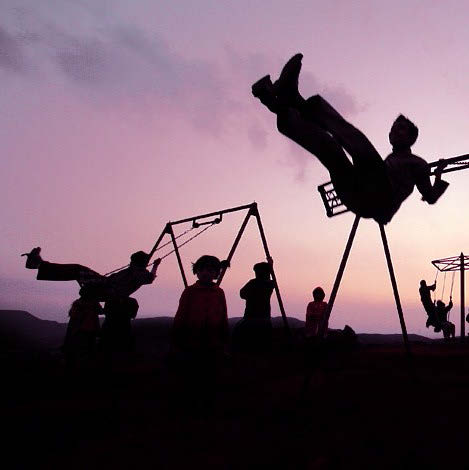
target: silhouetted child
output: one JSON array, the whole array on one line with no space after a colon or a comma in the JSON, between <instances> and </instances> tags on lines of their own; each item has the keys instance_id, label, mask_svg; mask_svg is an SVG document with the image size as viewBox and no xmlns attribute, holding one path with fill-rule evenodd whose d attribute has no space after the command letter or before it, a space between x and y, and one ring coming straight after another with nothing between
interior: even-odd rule
<instances>
[{"instance_id":1,"label":"silhouetted child","mask_svg":"<svg viewBox=\"0 0 469 470\"><path fill-rule=\"evenodd\" d=\"M271 343L272 335L271 310L270 300L274 287L274 283L271 278L272 268L271 264L267 262L262 262L254 265L255 278L248 281L240 290L240 297L246 301L246 305L243 319L238 322L233 331L233 344L236 349L243 349L252 350L256 349L263 350L268 349Z\"/></svg>"},{"instance_id":2,"label":"silhouetted child","mask_svg":"<svg viewBox=\"0 0 469 470\"><path fill-rule=\"evenodd\" d=\"M436 303L435 310L436 322L434 331L438 332L442 331L445 339L450 339L451 337L455 338L455 326L452 322L448 321L448 314L454 305L451 298L449 304L446 306L444 302L439 299Z\"/></svg>"},{"instance_id":3,"label":"silhouetted child","mask_svg":"<svg viewBox=\"0 0 469 470\"><path fill-rule=\"evenodd\" d=\"M426 326L431 326L436 320L435 305L431 298L431 291L435 291L436 287L436 282L432 285L428 286L425 280L421 280L420 283L419 291L421 302L428 316Z\"/></svg>"},{"instance_id":4,"label":"silhouetted child","mask_svg":"<svg viewBox=\"0 0 469 470\"><path fill-rule=\"evenodd\" d=\"M372 218L381 224L387 224L416 186L422 195L422 199L430 204L434 204L444 192L449 184L440 178L445 162L440 162L435 171L435 182L431 184L429 167L426 161L410 152L418 136L418 129L406 116L400 115L394 122L389 133L389 140L393 148L392 152L384 161L372 144L364 134L347 121L321 96L315 95L305 100L298 91L298 79L302 64L302 54L296 54L285 65L277 81L273 84L269 76L265 76L253 85L252 92L268 109L277 115L277 127L280 132L316 156L327 169L338 196L347 208L359 216Z\"/></svg>"},{"instance_id":5,"label":"silhouetted child","mask_svg":"<svg viewBox=\"0 0 469 470\"><path fill-rule=\"evenodd\" d=\"M88 365L95 353L96 341L100 329L99 316L102 312L102 308L96 296L96 289L89 286L85 286L80 289L80 298L73 302L69 312L69 320L63 347L63 351L65 355L67 368L72 369L78 366Z\"/></svg>"},{"instance_id":6,"label":"silhouetted child","mask_svg":"<svg viewBox=\"0 0 469 470\"><path fill-rule=\"evenodd\" d=\"M154 261L151 272L146 269L149 259L149 255L143 251L139 251L132 254L130 258L130 263L128 267L120 271L108 276L104 276L85 266L78 264L70 264L54 263L43 260L40 254L41 248L36 246L30 253L26 253L21 256L27 256L26 269L37 269L37 280L62 281L77 281L80 286L92 283L96 288L96 293L100 301L105 301L111 298L118 297L128 297L143 285L152 283L156 277L156 272L161 260L157 259Z\"/></svg>"},{"instance_id":7,"label":"silhouetted child","mask_svg":"<svg viewBox=\"0 0 469 470\"><path fill-rule=\"evenodd\" d=\"M131 297L116 297L107 301L104 306L103 313L105 317L101 330L101 340L100 345L103 350L108 353L117 352L131 352L135 350L135 339L132 332L131 321L136 317L139 306L137 300Z\"/></svg>"},{"instance_id":8,"label":"silhouetted child","mask_svg":"<svg viewBox=\"0 0 469 470\"><path fill-rule=\"evenodd\" d=\"M320 331L321 324L325 321L327 321L325 317L327 309L327 304L324 300L325 296L324 290L320 287L317 287L312 291L313 301L308 303L306 311L305 336L308 339L317 337ZM324 327L324 331L327 332L327 323Z\"/></svg>"},{"instance_id":9,"label":"silhouetted child","mask_svg":"<svg viewBox=\"0 0 469 470\"><path fill-rule=\"evenodd\" d=\"M193 264L193 272L198 278L195 284L187 287L182 293L174 320L172 331L172 349L179 375L182 380L182 387L186 401L188 390L192 395L196 407L205 407L213 404L215 390L218 365L221 360L228 337L228 324L226 300L223 290L214 283L225 264L214 256L204 255Z\"/></svg>"}]
</instances>

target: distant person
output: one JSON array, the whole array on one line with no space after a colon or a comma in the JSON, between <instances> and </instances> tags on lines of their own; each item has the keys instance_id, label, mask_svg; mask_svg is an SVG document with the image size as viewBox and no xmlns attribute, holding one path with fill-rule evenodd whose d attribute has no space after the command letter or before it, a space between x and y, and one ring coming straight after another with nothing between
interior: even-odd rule
<instances>
[{"instance_id":1,"label":"distant person","mask_svg":"<svg viewBox=\"0 0 469 470\"><path fill-rule=\"evenodd\" d=\"M434 331L438 332L442 331L445 339L455 338L455 325L448 320L448 313L453 308L453 304L451 297L448 306L441 300L437 300L435 309L436 319L436 325Z\"/></svg>"},{"instance_id":2,"label":"distant person","mask_svg":"<svg viewBox=\"0 0 469 470\"><path fill-rule=\"evenodd\" d=\"M436 280L433 285L428 286L425 280L421 280L420 283L419 291L421 302L428 316L427 323L427 327L431 325L436 319L435 306L433 301L431 298L431 291L435 291L436 287Z\"/></svg>"},{"instance_id":3,"label":"distant person","mask_svg":"<svg viewBox=\"0 0 469 470\"><path fill-rule=\"evenodd\" d=\"M217 374L228 338L228 322L226 301L224 291L213 282L219 277L222 268L227 265L214 256L204 255L193 264L193 272L198 279L195 284L188 286L182 293L172 327L172 351L175 358L179 376L182 381L181 388L187 402L187 394L189 390L193 400L193 405L197 408L206 408L213 404L215 396Z\"/></svg>"},{"instance_id":4,"label":"distant person","mask_svg":"<svg viewBox=\"0 0 469 470\"><path fill-rule=\"evenodd\" d=\"M149 259L149 255L143 251L139 251L132 254L130 258L130 263L128 267L120 271L108 276L104 276L85 266L78 264L61 264L44 261L40 255L41 248L37 247L21 256L27 256L26 269L37 269L37 280L60 281L76 281L82 286L89 283L93 283L96 287L98 296L101 301L105 301L116 297L123 298L128 297L143 285L152 283L156 277L156 272L161 260L157 259L154 261L151 272L146 269Z\"/></svg>"},{"instance_id":5,"label":"distant person","mask_svg":"<svg viewBox=\"0 0 469 470\"><path fill-rule=\"evenodd\" d=\"M440 178L445 162L441 163L435 170L435 180L432 186L430 172L427 162L410 151L418 136L418 128L408 119L401 114L394 122L388 135L393 151L384 161L369 140L363 133L348 122L321 96L315 95L305 100L298 91L298 79L301 68L302 54L296 54L285 64L278 80L273 85L269 76L265 76L253 85L252 92L268 109L277 115L277 127L280 132L316 156L327 169L338 196L347 208L361 217L372 218L382 225L390 222L402 203L413 191L415 185L422 195L422 199L430 204L435 204L449 185ZM348 158L346 152L350 155L352 162Z\"/></svg>"},{"instance_id":6,"label":"distant person","mask_svg":"<svg viewBox=\"0 0 469 470\"><path fill-rule=\"evenodd\" d=\"M240 290L240 297L246 301L246 305L243 319L238 322L233 331L233 344L236 349L253 350L265 350L270 348L272 337L271 308L270 301L272 293L274 289L274 283L271 278L272 268L271 262L261 262L252 266L256 277L248 281Z\"/></svg>"},{"instance_id":7,"label":"distant person","mask_svg":"<svg viewBox=\"0 0 469 470\"><path fill-rule=\"evenodd\" d=\"M321 287L317 287L312 291L313 301L308 303L306 311L305 336L307 340L317 338L319 334L321 325L327 320L326 318L327 308L328 304L324 301L325 293ZM327 326L326 324L323 330L327 332Z\"/></svg>"},{"instance_id":8,"label":"distant person","mask_svg":"<svg viewBox=\"0 0 469 470\"><path fill-rule=\"evenodd\" d=\"M83 286L80 290L80 298L73 302L69 312L69 321L67 327L63 348L66 361L66 365L68 369L73 369L77 366L89 365L95 354L96 341L100 328L99 317L102 313L102 308L96 296L96 289L90 286Z\"/></svg>"}]
</instances>

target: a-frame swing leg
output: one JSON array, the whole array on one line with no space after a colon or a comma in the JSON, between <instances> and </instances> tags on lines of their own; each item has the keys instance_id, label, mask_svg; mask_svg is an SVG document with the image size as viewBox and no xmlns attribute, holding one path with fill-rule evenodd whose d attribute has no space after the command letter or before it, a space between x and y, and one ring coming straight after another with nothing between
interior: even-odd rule
<instances>
[{"instance_id":1,"label":"a-frame swing leg","mask_svg":"<svg viewBox=\"0 0 469 470\"><path fill-rule=\"evenodd\" d=\"M273 265L271 265L271 273L272 279L274 283L274 287L283 321L285 330L291 336L291 330L290 330L284 307L277 281ZM257 204L253 207L253 212L256 219L262 242L266 257L268 261L272 261L267 243L260 216L258 209L257 210Z\"/></svg>"},{"instance_id":2,"label":"a-frame swing leg","mask_svg":"<svg viewBox=\"0 0 469 470\"><path fill-rule=\"evenodd\" d=\"M267 261L271 259L270 253L268 247L259 212L256 203L253 203L250 208L242 224L231 249L228 256L227 261L230 262L238 245L242 235L251 216L254 216L256 219ZM277 298L285 329L289 333L291 333L289 327L284 307L274 270L272 266L272 271L271 273ZM223 268L216 284L220 285L227 269Z\"/></svg>"},{"instance_id":3,"label":"a-frame swing leg","mask_svg":"<svg viewBox=\"0 0 469 470\"><path fill-rule=\"evenodd\" d=\"M188 286L188 283L185 274L182 262L174 233L171 223L168 223L166 227L167 233L169 233L174 247L174 249L179 267L185 288L189 287Z\"/></svg>"},{"instance_id":4,"label":"a-frame swing leg","mask_svg":"<svg viewBox=\"0 0 469 470\"><path fill-rule=\"evenodd\" d=\"M328 306L322 323L320 326L318 338L320 342L318 345L319 349L316 349L316 355L318 354L322 357L322 351L321 353L322 345L321 344L325 334L331 313L338 291L348 259L358 226L360 220L360 216L356 215L349 236L344 252L329 299ZM303 399L306 395L312 375L318 364L317 362L306 365L308 366L303 383L301 394ZM315 361L317 358L310 358Z\"/></svg>"},{"instance_id":5,"label":"a-frame swing leg","mask_svg":"<svg viewBox=\"0 0 469 470\"><path fill-rule=\"evenodd\" d=\"M241 238L241 237L252 214L252 209L250 208L242 223L242 224L233 244L231 249L226 260L230 263ZM226 272L227 266L223 268L222 268L221 272L219 276L216 285L220 285Z\"/></svg>"},{"instance_id":6,"label":"a-frame swing leg","mask_svg":"<svg viewBox=\"0 0 469 470\"><path fill-rule=\"evenodd\" d=\"M407 355L411 354L405 322L401 304L395 276L388 244L386 235L383 224L379 224L380 231L387 263L392 286L397 310L401 327L403 339L404 344Z\"/></svg>"},{"instance_id":7,"label":"a-frame swing leg","mask_svg":"<svg viewBox=\"0 0 469 470\"><path fill-rule=\"evenodd\" d=\"M344 252L336 277L329 299L328 306L325 316L324 320L320 328L319 335L322 339L326 332L328 321L330 317L331 313L340 285L342 278L351 249L356 233L360 219L360 216L356 215L349 236Z\"/></svg>"}]
</instances>

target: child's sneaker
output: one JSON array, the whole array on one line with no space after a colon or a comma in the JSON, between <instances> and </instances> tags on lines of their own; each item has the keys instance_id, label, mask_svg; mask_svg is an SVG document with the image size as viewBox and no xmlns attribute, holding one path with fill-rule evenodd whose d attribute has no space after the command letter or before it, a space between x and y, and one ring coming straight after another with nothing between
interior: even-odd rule
<instances>
[{"instance_id":1,"label":"child's sneaker","mask_svg":"<svg viewBox=\"0 0 469 470\"><path fill-rule=\"evenodd\" d=\"M23 256L27 256L26 264L26 268L29 269L37 269L42 261L42 259L40 255L41 248L37 247L32 249L30 253L24 253L20 255Z\"/></svg>"}]
</instances>

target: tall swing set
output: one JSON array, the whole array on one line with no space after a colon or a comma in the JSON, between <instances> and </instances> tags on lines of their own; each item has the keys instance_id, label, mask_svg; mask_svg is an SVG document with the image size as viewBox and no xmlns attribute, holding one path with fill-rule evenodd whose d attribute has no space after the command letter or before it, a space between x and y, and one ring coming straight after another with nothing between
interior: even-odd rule
<instances>
[{"instance_id":1,"label":"tall swing set","mask_svg":"<svg viewBox=\"0 0 469 470\"><path fill-rule=\"evenodd\" d=\"M385 230L383 224L378 224L379 228L392 287L402 333L404 345L407 354L410 355L410 349L405 321L401 304L390 252ZM331 293L324 321L319 334L324 335L328 320L329 320L347 262L361 217L356 215L352 227L336 277ZM327 182L317 187L326 210L326 216L333 217L350 211L342 202L338 196L333 186L332 182ZM433 175L436 168L444 162L446 166L440 173L445 173L458 171L469 167L469 154L458 156L429 163L430 174ZM461 322L461 333L464 337L464 321L463 308L464 302L462 299ZM444 263L451 259L443 260L434 260L440 262L439 266L444 266ZM463 275L462 278L461 290L463 293L464 287ZM469 269L469 260L467 266L463 269ZM448 263L446 270L451 270Z\"/></svg>"}]
</instances>

